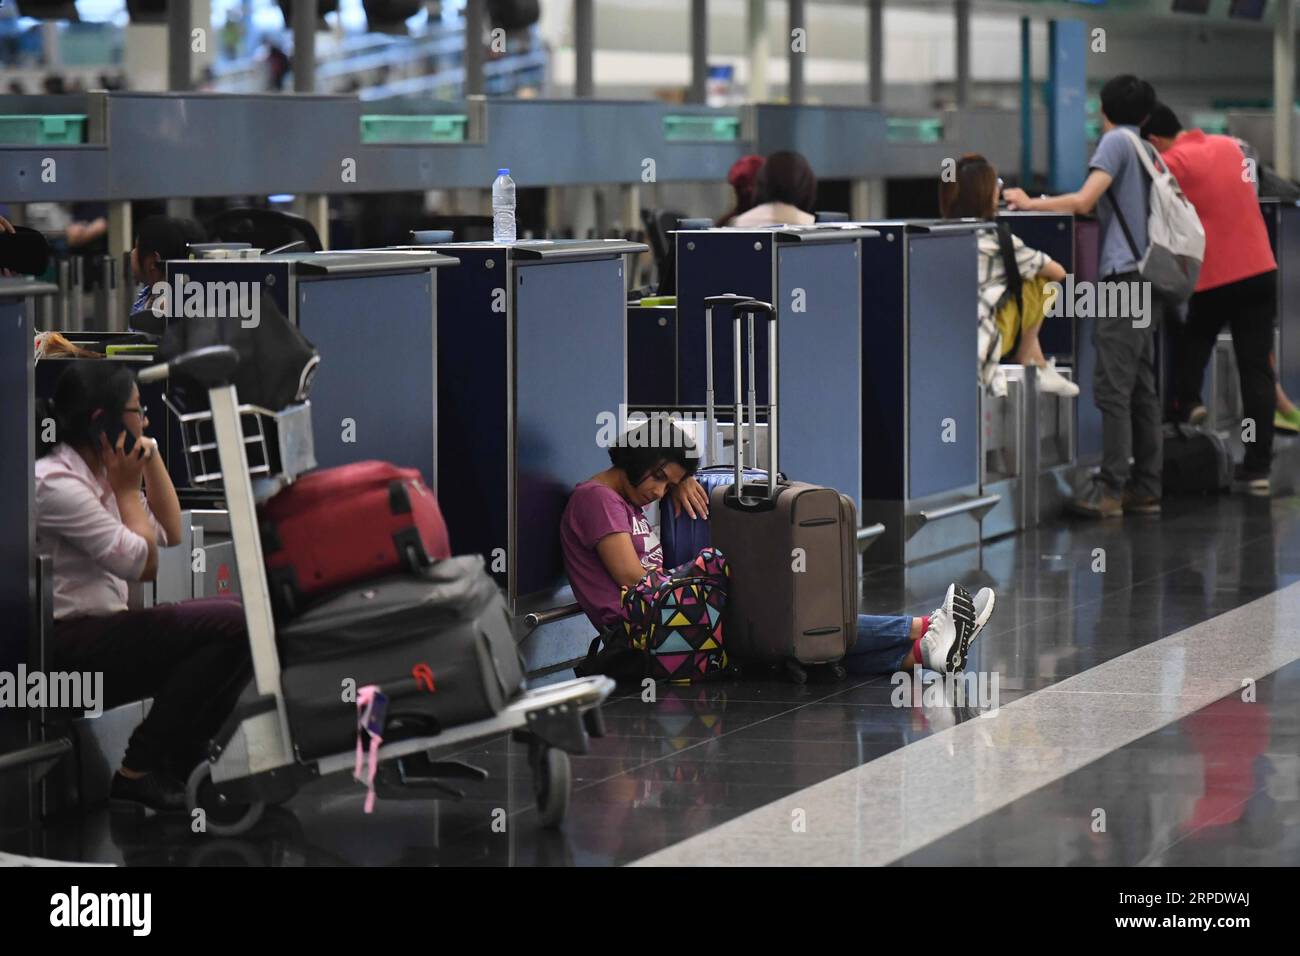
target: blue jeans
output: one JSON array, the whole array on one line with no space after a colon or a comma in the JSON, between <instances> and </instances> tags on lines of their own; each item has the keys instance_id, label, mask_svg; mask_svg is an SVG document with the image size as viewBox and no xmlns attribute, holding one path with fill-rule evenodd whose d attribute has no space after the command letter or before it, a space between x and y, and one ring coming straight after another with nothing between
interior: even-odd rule
<instances>
[{"instance_id":1,"label":"blue jeans","mask_svg":"<svg viewBox=\"0 0 1300 956\"><path fill-rule=\"evenodd\" d=\"M899 670L903 661L910 651L913 643L911 636L913 616L882 616L859 614L857 621L857 636L844 661L847 671L854 674L872 674L893 673Z\"/></svg>"}]
</instances>

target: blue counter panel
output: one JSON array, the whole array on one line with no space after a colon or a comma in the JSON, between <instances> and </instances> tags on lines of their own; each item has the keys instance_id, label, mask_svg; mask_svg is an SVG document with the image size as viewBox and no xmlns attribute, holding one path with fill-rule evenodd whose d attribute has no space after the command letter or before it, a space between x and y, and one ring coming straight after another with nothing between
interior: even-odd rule
<instances>
[{"instance_id":1,"label":"blue counter panel","mask_svg":"<svg viewBox=\"0 0 1300 956\"><path fill-rule=\"evenodd\" d=\"M974 233L921 235L909 237L908 287L909 305L907 412L909 423L908 472L908 498L914 499L978 483L979 430L977 358L977 263Z\"/></svg>"},{"instance_id":2,"label":"blue counter panel","mask_svg":"<svg viewBox=\"0 0 1300 956\"><path fill-rule=\"evenodd\" d=\"M1100 459L1102 449L1101 414L1096 405L1094 388L1096 353L1093 341L1093 319L1075 318L1075 381L1080 385L1080 393L1075 402L1076 409L1077 447L1076 459L1081 465L1096 464ZM1075 245L1076 249L1075 272L1076 281L1096 281L1098 277L1098 224L1096 220L1077 220L1075 226Z\"/></svg>"},{"instance_id":3,"label":"blue counter panel","mask_svg":"<svg viewBox=\"0 0 1300 956\"><path fill-rule=\"evenodd\" d=\"M1031 248L1044 252L1069 273L1074 270L1074 240L1073 217L1069 215L1012 212L1000 214L999 219L1009 223L1013 234ZM1064 362L1070 362L1074 352L1074 333L1073 320L1065 317L1049 317L1045 321L1039 335L1040 347L1048 357L1058 356Z\"/></svg>"},{"instance_id":4,"label":"blue counter panel","mask_svg":"<svg viewBox=\"0 0 1300 956\"><path fill-rule=\"evenodd\" d=\"M482 553L501 586L508 582L501 564L492 565L495 550L504 555L508 546L509 496L509 315L492 309L496 289L503 297L507 285L505 255L501 249L481 250L458 249L455 254L462 264L439 275L439 318L437 332L437 399L439 414L437 433L437 490L455 554Z\"/></svg>"},{"instance_id":5,"label":"blue counter panel","mask_svg":"<svg viewBox=\"0 0 1300 956\"><path fill-rule=\"evenodd\" d=\"M8 625L0 630L0 669L12 673L18 664L27 660L29 628L34 622L31 588L34 570L34 456L35 428L31 402L33 391L32 345L34 332L26 297L0 298L0 442L8 451L0 457L0 572L0 613Z\"/></svg>"},{"instance_id":6,"label":"blue counter panel","mask_svg":"<svg viewBox=\"0 0 1300 956\"><path fill-rule=\"evenodd\" d=\"M649 407L657 409L671 409L678 404L677 386L678 350L678 313L675 307L651 307L629 306L627 324L627 356L628 405L636 407Z\"/></svg>"},{"instance_id":7,"label":"blue counter panel","mask_svg":"<svg viewBox=\"0 0 1300 956\"><path fill-rule=\"evenodd\" d=\"M625 290L622 259L588 261L524 264L513 267L515 332L515 422L516 538L513 562L516 573L514 593L519 599L560 586L565 579L559 541L559 525L572 486L609 466L608 450L597 443L601 415L617 415L624 400Z\"/></svg>"},{"instance_id":8,"label":"blue counter panel","mask_svg":"<svg viewBox=\"0 0 1300 956\"><path fill-rule=\"evenodd\" d=\"M850 496L861 507L862 464L859 448L862 431L861 388L860 261L859 242L782 245L778 246L779 383L779 456L781 469L795 479L830 487ZM758 377L764 379L764 370L759 366ZM756 334L763 330L756 322Z\"/></svg>"},{"instance_id":9,"label":"blue counter panel","mask_svg":"<svg viewBox=\"0 0 1300 956\"><path fill-rule=\"evenodd\" d=\"M1277 357L1279 378L1286 393L1293 398L1300 393L1300 207L1293 205L1281 205L1277 222L1277 256L1279 267L1278 319L1281 330L1281 354Z\"/></svg>"},{"instance_id":10,"label":"blue counter panel","mask_svg":"<svg viewBox=\"0 0 1300 956\"><path fill-rule=\"evenodd\" d=\"M771 301L773 296L772 253L773 237L754 233L696 232L678 235L678 311L679 373L678 400L684 406L704 406L706 385L705 360L704 299L709 296L732 293L749 296L762 301ZM728 315L719 310L713 315L715 396L722 418L730 420L729 408L734 398L734 370L733 327ZM757 367L763 370L758 375L758 403L767 402L767 346L765 337L760 337L755 350ZM748 378L747 366L742 366L742 389L747 388Z\"/></svg>"},{"instance_id":11,"label":"blue counter panel","mask_svg":"<svg viewBox=\"0 0 1300 956\"><path fill-rule=\"evenodd\" d=\"M374 459L420 469L426 483L433 484L435 477L434 279L429 272L299 281L297 288L297 315L300 329L318 348L321 359L311 394L316 459L321 468ZM346 434L344 420L356 423Z\"/></svg>"},{"instance_id":12,"label":"blue counter panel","mask_svg":"<svg viewBox=\"0 0 1300 956\"><path fill-rule=\"evenodd\" d=\"M883 234L879 240L863 243L861 299L862 411L862 479L864 500L901 500L905 497L904 476L907 419L904 411L906 366L903 360L906 337L905 226L884 224L872 226Z\"/></svg>"}]
</instances>

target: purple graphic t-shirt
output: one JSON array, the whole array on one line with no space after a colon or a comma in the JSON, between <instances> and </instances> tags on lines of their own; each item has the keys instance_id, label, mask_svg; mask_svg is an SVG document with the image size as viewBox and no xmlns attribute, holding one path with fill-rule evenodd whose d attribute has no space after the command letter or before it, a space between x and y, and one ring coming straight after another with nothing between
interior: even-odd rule
<instances>
[{"instance_id":1,"label":"purple graphic t-shirt","mask_svg":"<svg viewBox=\"0 0 1300 956\"><path fill-rule=\"evenodd\" d=\"M662 567L663 554L659 539L640 508L630 504L611 488L593 481L577 484L567 505L561 521L561 544L566 568L575 596L591 621L599 628L621 621L621 589L607 571L596 549L597 543L611 533L629 533L642 566L647 569Z\"/></svg>"}]
</instances>

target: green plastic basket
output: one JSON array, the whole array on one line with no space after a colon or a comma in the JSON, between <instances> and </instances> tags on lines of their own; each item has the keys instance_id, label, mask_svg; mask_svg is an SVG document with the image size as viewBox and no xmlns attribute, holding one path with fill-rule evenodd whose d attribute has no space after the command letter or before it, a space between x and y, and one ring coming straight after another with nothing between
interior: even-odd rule
<instances>
[{"instance_id":1,"label":"green plastic basket","mask_svg":"<svg viewBox=\"0 0 1300 956\"><path fill-rule=\"evenodd\" d=\"M888 117L887 122L887 141L893 143L928 144L943 142L943 123L941 119L929 118Z\"/></svg>"},{"instance_id":2,"label":"green plastic basket","mask_svg":"<svg viewBox=\"0 0 1300 956\"><path fill-rule=\"evenodd\" d=\"M27 115L0 115L0 144L11 145L49 145L76 144L85 142L86 114L54 114L48 115L31 114Z\"/></svg>"},{"instance_id":3,"label":"green plastic basket","mask_svg":"<svg viewBox=\"0 0 1300 956\"><path fill-rule=\"evenodd\" d=\"M434 115L362 115L361 120L361 143L366 144L415 144L462 143L466 141L468 132L468 116L463 114L438 114Z\"/></svg>"},{"instance_id":4,"label":"green plastic basket","mask_svg":"<svg viewBox=\"0 0 1300 956\"><path fill-rule=\"evenodd\" d=\"M1226 113L1219 111L1201 112L1193 113L1191 119L1191 126L1202 130L1208 134L1229 135L1229 128Z\"/></svg>"},{"instance_id":5,"label":"green plastic basket","mask_svg":"<svg viewBox=\"0 0 1300 956\"><path fill-rule=\"evenodd\" d=\"M670 142L734 142L740 139L740 119L734 116L686 115L668 115L663 118L663 126L665 139Z\"/></svg>"}]
</instances>

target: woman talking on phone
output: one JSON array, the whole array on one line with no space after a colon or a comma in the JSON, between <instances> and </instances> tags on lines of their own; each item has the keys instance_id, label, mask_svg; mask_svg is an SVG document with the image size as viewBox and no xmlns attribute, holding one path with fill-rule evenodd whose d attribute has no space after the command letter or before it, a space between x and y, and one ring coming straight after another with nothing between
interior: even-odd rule
<instances>
[{"instance_id":1,"label":"woman talking on phone","mask_svg":"<svg viewBox=\"0 0 1300 956\"><path fill-rule=\"evenodd\" d=\"M72 363L59 379L53 400L37 410L36 537L39 552L53 556L54 620L50 665L56 671L103 672L104 709L152 696L154 702L145 720L134 731L110 789L111 803L162 812L185 812L184 780L232 708L251 671L242 604L229 598L199 599L138 610L127 608L128 584L156 579L160 547L180 541L181 515L177 496L155 441L144 434L149 422L132 371L123 364L106 360ZM52 422L55 443L44 444Z\"/></svg>"}]
</instances>

